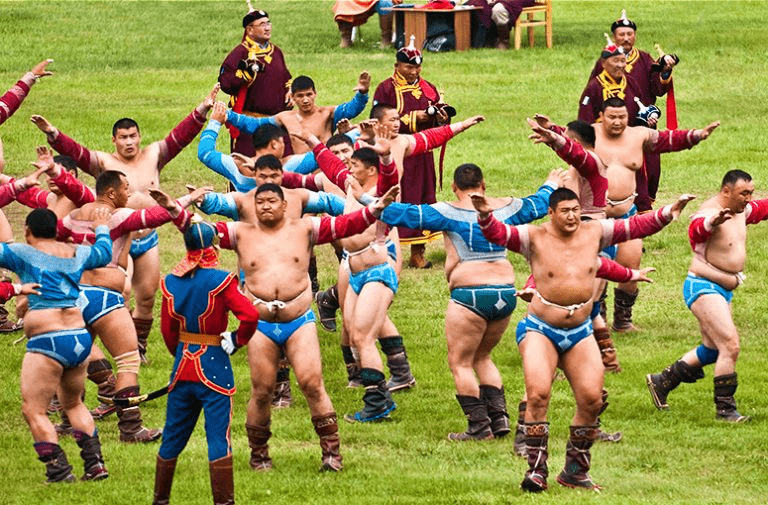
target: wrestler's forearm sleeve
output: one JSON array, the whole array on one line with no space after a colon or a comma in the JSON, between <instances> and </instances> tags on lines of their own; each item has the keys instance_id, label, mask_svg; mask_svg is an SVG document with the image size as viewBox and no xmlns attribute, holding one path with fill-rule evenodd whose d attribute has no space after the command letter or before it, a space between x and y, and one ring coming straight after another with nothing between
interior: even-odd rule
<instances>
[{"instance_id":1,"label":"wrestler's forearm sleeve","mask_svg":"<svg viewBox=\"0 0 768 505\"><path fill-rule=\"evenodd\" d=\"M15 183L16 182L13 178L11 181L4 184L0 185L0 208L4 207L17 199L29 190L24 191L20 193L17 193Z\"/></svg>"},{"instance_id":2,"label":"wrestler's forearm sleeve","mask_svg":"<svg viewBox=\"0 0 768 505\"><path fill-rule=\"evenodd\" d=\"M236 238L234 226L236 224L232 222L217 222L215 224L220 241L219 246L224 249L234 249L236 244Z\"/></svg>"},{"instance_id":3,"label":"wrestler's forearm sleeve","mask_svg":"<svg viewBox=\"0 0 768 505\"><path fill-rule=\"evenodd\" d=\"M399 180L399 174L395 163L393 160L390 164L384 165L380 163L379 168L379 174L377 179L376 196L382 196L392 187L398 184Z\"/></svg>"},{"instance_id":4,"label":"wrestler's forearm sleeve","mask_svg":"<svg viewBox=\"0 0 768 505\"><path fill-rule=\"evenodd\" d=\"M0 124L4 123L8 118L12 116L19 107L29 92L31 87L35 83L35 78L33 72L28 72L12 87L0 98Z\"/></svg>"},{"instance_id":5,"label":"wrestler's forearm sleeve","mask_svg":"<svg viewBox=\"0 0 768 505\"><path fill-rule=\"evenodd\" d=\"M95 197L91 189L76 178L68 170L62 169L60 175L52 181L59 187L65 197L66 197L74 203L76 207L80 207L88 203L95 201Z\"/></svg>"},{"instance_id":6,"label":"wrestler's forearm sleeve","mask_svg":"<svg viewBox=\"0 0 768 505\"><path fill-rule=\"evenodd\" d=\"M11 298L16 295L15 288L11 282L0 282L0 303L5 303Z\"/></svg>"},{"instance_id":7,"label":"wrestler's forearm sleeve","mask_svg":"<svg viewBox=\"0 0 768 505\"><path fill-rule=\"evenodd\" d=\"M95 228L95 241L90 250L90 254L85 263L85 269L92 269L105 266L112 260L112 241L110 237L109 228L105 225L101 225Z\"/></svg>"},{"instance_id":8,"label":"wrestler's forearm sleeve","mask_svg":"<svg viewBox=\"0 0 768 505\"><path fill-rule=\"evenodd\" d=\"M708 222L708 217L696 217L691 220L688 231L689 239L692 248L695 248L697 244L704 243L711 236L713 228Z\"/></svg>"},{"instance_id":9,"label":"wrestler's forearm sleeve","mask_svg":"<svg viewBox=\"0 0 768 505\"><path fill-rule=\"evenodd\" d=\"M196 108L186 117L168 134L166 138L159 143L159 156L157 169L159 170L169 162L183 150L183 148L190 144L195 137L200 133L206 119L205 115Z\"/></svg>"},{"instance_id":10,"label":"wrestler's forearm sleeve","mask_svg":"<svg viewBox=\"0 0 768 505\"><path fill-rule=\"evenodd\" d=\"M603 227L603 237L601 245L601 249L608 246L634 239L641 238L651 235L659 231L673 220L669 214L668 207L665 207L656 211L640 215L636 215L626 219L608 219L599 221Z\"/></svg>"},{"instance_id":11,"label":"wrestler's forearm sleeve","mask_svg":"<svg viewBox=\"0 0 768 505\"><path fill-rule=\"evenodd\" d=\"M658 137L656 141L647 151L657 154L680 151L691 148L700 142L694 134L695 130L665 130L658 133Z\"/></svg>"},{"instance_id":12,"label":"wrestler's forearm sleeve","mask_svg":"<svg viewBox=\"0 0 768 505\"><path fill-rule=\"evenodd\" d=\"M517 227L504 224L494 217L493 214L488 214L488 216L482 219L478 216L478 223L484 236L488 241L501 246L518 253L522 252L522 244L520 238L520 234Z\"/></svg>"},{"instance_id":13,"label":"wrestler's forearm sleeve","mask_svg":"<svg viewBox=\"0 0 768 505\"><path fill-rule=\"evenodd\" d=\"M169 211L159 205L151 207L137 210L128 215L124 220L112 228L111 233L112 238L115 239L131 232L147 228L154 228L173 220L174 220Z\"/></svg>"},{"instance_id":14,"label":"wrestler's forearm sleeve","mask_svg":"<svg viewBox=\"0 0 768 505\"><path fill-rule=\"evenodd\" d=\"M260 127L266 124L271 124L277 126L279 126L274 117L253 117L237 113L231 110L227 110L227 122L243 133L252 134Z\"/></svg>"},{"instance_id":15,"label":"wrestler's forearm sleeve","mask_svg":"<svg viewBox=\"0 0 768 505\"><path fill-rule=\"evenodd\" d=\"M410 153L411 156L419 154L425 153L435 148L446 144L449 140L456 135L450 125L446 125L424 130L412 135L415 141L415 145Z\"/></svg>"},{"instance_id":16,"label":"wrestler's forearm sleeve","mask_svg":"<svg viewBox=\"0 0 768 505\"><path fill-rule=\"evenodd\" d=\"M214 214L223 216L235 220L239 220L239 216L236 204L231 194L209 193L204 196L202 203L197 207L203 212L209 215Z\"/></svg>"},{"instance_id":17,"label":"wrestler's forearm sleeve","mask_svg":"<svg viewBox=\"0 0 768 505\"><path fill-rule=\"evenodd\" d=\"M81 145L60 131L59 130L53 142L48 137L48 141L52 148L59 153L70 157L74 159L78 167L95 177L99 175L99 162L95 153L91 153L87 148Z\"/></svg>"},{"instance_id":18,"label":"wrestler's forearm sleeve","mask_svg":"<svg viewBox=\"0 0 768 505\"><path fill-rule=\"evenodd\" d=\"M336 124L343 119L352 119L359 115L365 108L368 101L368 93L361 93L358 90L350 101L336 106L334 112L333 124L332 129L335 130Z\"/></svg>"},{"instance_id":19,"label":"wrestler's forearm sleeve","mask_svg":"<svg viewBox=\"0 0 768 505\"><path fill-rule=\"evenodd\" d=\"M48 191L43 190L37 187L32 187L16 195L16 201L26 206L34 209L41 208L48 208L48 197L51 193ZM5 198L3 186L0 186L0 207L7 205Z\"/></svg>"},{"instance_id":20,"label":"wrestler's forearm sleeve","mask_svg":"<svg viewBox=\"0 0 768 505\"><path fill-rule=\"evenodd\" d=\"M567 137L564 137L566 144L554 152L564 161L575 168L581 176L589 180L598 177L602 177L599 173L598 163L594 156L589 153L578 143Z\"/></svg>"},{"instance_id":21,"label":"wrestler's forearm sleeve","mask_svg":"<svg viewBox=\"0 0 768 505\"><path fill-rule=\"evenodd\" d=\"M320 191L322 190L315 177L316 174L303 175L292 172L284 172L283 175L282 186L289 189L304 188L313 191Z\"/></svg>"},{"instance_id":22,"label":"wrestler's forearm sleeve","mask_svg":"<svg viewBox=\"0 0 768 505\"><path fill-rule=\"evenodd\" d=\"M596 273L596 277L619 283L632 281L634 273L632 269L625 267L610 259L600 256L599 258L600 266Z\"/></svg>"},{"instance_id":23,"label":"wrestler's forearm sleeve","mask_svg":"<svg viewBox=\"0 0 768 505\"><path fill-rule=\"evenodd\" d=\"M746 210L747 213L746 218L746 224L755 224L768 218L768 199L764 199L760 200L755 200L748 203Z\"/></svg>"},{"instance_id":24,"label":"wrestler's forearm sleeve","mask_svg":"<svg viewBox=\"0 0 768 505\"><path fill-rule=\"evenodd\" d=\"M504 222L510 225L526 224L546 216L548 212L549 198L555 189L557 189L555 183L547 181L538 190L535 194L527 197L522 200L523 204L519 211L508 217Z\"/></svg>"},{"instance_id":25,"label":"wrestler's forearm sleeve","mask_svg":"<svg viewBox=\"0 0 768 505\"><path fill-rule=\"evenodd\" d=\"M313 222L313 244L322 244L361 233L377 220L369 208L366 207L353 213L345 215L333 217L326 216L318 218L312 218Z\"/></svg>"},{"instance_id":26,"label":"wrestler's forearm sleeve","mask_svg":"<svg viewBox=\"0 0 768 505\"><path fill-rule=\"evenodd\" d=\"M313 152L320 168L329 180L344 191L346 188L346 181L350 174L343 162L336 156L322 142L313 148Z\"/></svg>"}]
</instances>

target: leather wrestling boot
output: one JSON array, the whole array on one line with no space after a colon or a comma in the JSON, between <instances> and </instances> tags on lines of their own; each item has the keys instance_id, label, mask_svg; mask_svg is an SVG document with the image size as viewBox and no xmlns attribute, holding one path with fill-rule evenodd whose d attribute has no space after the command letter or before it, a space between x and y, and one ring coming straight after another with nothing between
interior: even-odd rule
<instances>
[{"instance_id":1,"label":"leather wrestling boot","mask_svg":"<svg viewBox=\"0 0 768 505\"><path fill-rule=\"evenodd\" d=\"M81 479L82 481L101 480L108 478L109 474L104 463L98 432L97 430L90 436L85 433L78 430L74 430L74 437L81 450L80 455L84 465L84 474Z\"/></svg>"},{"instance_id":2,"label":"leather wrestling boot","mask_svg":"<svg viewBox=\"0 0 768 505\"><path fill-rule=\"evenodd\" d=\"M480 397L487 407L488 415L491 421L491 430L495 438L500 438L506 436L510 431L510 425L503 385L500 389L490 385L484 385L480 384Z\"/></svg>"},{"instance_id":3,"label":"leather wrestling boot","mask_svg":"<svg viewBox=\"0 0 768 505\"><path fill-rule=\"evenodd\" d=\"M518 416L513 447L514 454L526 458L528 453L526 445L525 415L527 404L527 402L523 401L518 404Z\"/></svg>"},{"instance_id":4,"label":"leather wrestling boot","mask_svg":"<svg viewBox=\"0 0 768 505\"><path fill-rule=\"evenodd\" d=\"M38 459L46 465L46 483L69 482L73 482L77 479L72 473L72 468L67 459L66 455L59 445L51 442L39 442L34 444L34 448L38 455Z\"/></svg>"},{"instance_id":5,"label":"leather wrestling boot","mask_svg":"<svg viewBox=\"0 0 768 505\"><path fill-rule=\"evenodd\" d=\"M487 407L484 401L479 398L462 395L456 395L456 398L460 405L468 421L468 427L466 431L462 433L448 433L448 439L454 441L483 440L494 439L491 429L491 420L488 415Z\"/></svg>"},{"instance_id":6,"label":"leather wrestling boot","mask_svg":"<svg viewBox=\"0 0 768 505\"><path fill-rule=\"evenodd\" d=\"M738 385L737 374L733 373L714 377L714 399L716 407L716 418L720 420L737 423L750 421L750 417L741 415L737 410L736 403L734 396Z\"/></svg>"},{"instance_id":7,"label":"leather wrestling boot","mask_svg":"<svg viewBox=\"0 0 768 505\"><path fill-rule=\"evenodd\" d=\"M370 368L361 368L361 375L362 382L366 389L363 398L364 405L363 409L352 414L345 415L344 419L349 422L377 422L382 421L388 418L390 413L396 408L396 404L392 399L386 384L384 374L380 371Z\"/></svg>"},{"instance_id":8,"label":"leather wrestling boot","mask_svg":"<svg viewBox=\"0 0 768 505\"><path fill-rule=\"evenodd\" d=\"M209 462L209 469L211 486L214 505L235 505L234 494L233 459L232 454Z\"/></svg>"},{"instance_id":9,"label":"leather wrestling boot","mask_svg":"<svg viewBox=\"0 0 768 505\"><path fill-rule=\"evenodd\" d=\"M337 472L343 470L342 457L340 454L340 440L338 432L338 426L337 417L335 411L331 413L319 416L312 417L312 422L319 437L322 454L322 465L319 471L330 471Z\"/></svg>"},{"instance_id":10,"label":"leather wrestling boot","mask_svg":"<svg viewBox=\"0 0 768 505\"><path fill-rule=\"evenodd\" d=\"M266 471L272 469L272 461L269 456L268 447L268 441L271 436L270 426L271 422L263 426L246 424L247 437L251 451L251 455L249 464L252 469L256 471Z\"/></svg>"},{"instance_id":11,"label":"leather wrestling boot","mask_svg":"<svg viewBox=\"0 0 768 505\"><path fill-rule=\"evenodd\" d=\"M379 340L381 347L387 358L387 366L390 372L390 379L387 383L387 387L391 393L405 389L410 389L416 385L416 381L411 372L410 366L401 335L396 336L381 338Z\"/></svg>"},{"instance_id":12,"label":"leather wrestling boot","mask_svg":"<svg viewBox=\"0 0 768 505\"><path fill-rule=\"evenodd\" d=\"M177 460L177 458L167 459L163 459L158 455L156 459L156 467L153 505L169 505L171 491Z\"/></svg>"},{"instance_id":13,"label":"leather wrestling boot","mask_svg":"<svg viewBox=\"0 0 768 505\"><path fill-rule=\"evenodd\" d=\"M610 331L607 327L603 328L594 329L594 335L600 350L602 360L605 370L611 372L618 373L622 370L617 356L613 341L610 335Z\"/></svg>"},{"instance_id":14,"label":"leather wrestling boot","mask_svg":"<svg viewBox=\"0 0 768 505\"><path fill-rule=\"evenodd\" d=\"M547 490L548 465L547 467L548 450L549 422L533 422L524 424L527 462L529 466L521 483L521 490L529 492L541 492Z\"/></svg>"},{"instance_id":15,"label":"leather wrestling boot","mask_svg":"<svg viewBox=\"0 0 768 505\"><path fill-rule=\"evenodd\" d=\"M667 403L667 396L673 390L682 382L689 383L693 383L700 379L704 378L704 373L701 368L691 366L680 359L658 374L648 374L646 377L646 382L654 404L659 410L669 410L669 406Z\"/></svg>"},{"instance_id":16,"label":"leather wrestling boot","mask_svg":"<svg viewBox=\"0 0 768 505\"><path fill-rule=\"evenodd\" d=\"M131 407L117 407L118 425L120 433L120 441L130 443L146 443L153 442L161 438L162 434L162 429L150 429L143 426L141 414L139 406ZM128 398L140 395L140 389L138 385L123 388L115 393L115 398Z\"/></svg>"},{"instance_id":17,"label":"leather wrestling boot","mask_svg":"<svg viewBox=\"0 0 768 505\"><path fill-rule=\"evenodd\" d=\"M565 466L557 478L558 483L564 486L573 488L600 489L598 485L594 483L588 472L589 472L591 463L591 456L590 449L597 435L598 429L597 425L591 426L570 426L570 437L566 447L566 451Z\"/></svg>"}]
</instances>

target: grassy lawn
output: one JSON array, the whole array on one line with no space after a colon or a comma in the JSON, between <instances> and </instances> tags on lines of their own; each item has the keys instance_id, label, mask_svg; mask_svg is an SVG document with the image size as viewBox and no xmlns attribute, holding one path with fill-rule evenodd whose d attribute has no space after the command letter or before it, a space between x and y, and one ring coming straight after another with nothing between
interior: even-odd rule
<instances>
[{"instance_id":1,"label":"grassy lawn","mask_svg":"<svg viewBox=\"0 0 768 505\"><path fill-rule=\"evenodd\" d=\"M767 226L751 227L746 284L736 292L732 311L742 339L737 399L742 413L754 417L751 424L736 426L715 422L711 378L677 389L670 397L671 412L660 413L651 405L643 375L662 369L698 342L698 326L682 302L681 289L691 254L686 234L688 210L682 220L646 242L645 265L657 267L654 284L643 287L634 313L641 332L615 337L624 372L606 377L611 406L603 418L606 429L625 433L622 443L594 447L592 476L606 488L599 494L561 488L553 482L562 465L573 400L566 382L555 383L550 411L550 490L542 496L525 496L518 487L527 464L512 454L512 438L483 443L456 444L446 440L446 433L466 428L446 362L443 315L447 301L442 244L429 245L428 255L436 267L430 271L403 270L400 289L390 312L406 343L419 386L395 397L399 407L388 424L340 426L345 469L340 475L317 474L320 452L305 403L294 381L294 407L273 413L271 452L276 469L264 475L249 470L244 418L249 386L245 352L232 358L239 386L232 428L237 499L242 503L512 503L764 503L768 484L767 396L762 385L768 383L765 296ZM708 141L688 152L664 155L659 202L666 203L684 191L707 197L716 191L725 170L744 169L755 177L757 198L765 197L768 94L763 86L768 74L763 52L768 34L768 3L760 1L684 1L656 0L624 2L554 0L554 48L546 50L539 32L536 47L504 52L488 49L457 53L426 54L422 76L438 85L461 118L482 113L488 121L453 140L446 153L446 184L437 199L451 199L449 177L456 165L473 161L485 170L490 195L526 196L534 191L552 168L563 165L549 149L529 144L525 117L540 111L562 124L576 117L578 99L610 26L624 7L639 26L638 47L651 51L655 42L682 59L674 75L680 128L697 128L719 119L723 124ZM115 120L126 115L139 121L145 145L162 137L203 98L215 81L220 63L241 38L245 2L0 2L1 91L42 58L55 58L54 75L37 84L19 111L0 128L8 174L24 174L44 137L29 121L30 114L42 114L65 133L93 149L111 151L110 129ZM99 423L110 480L46 487L20 412L19 371L24 348L10 345L15 336L2 336L0 367L0 439L5 477L0 485L3 503L135 504L151 502L157 446L130 446L119 443L115 417ZM349 100L359 71L367 68L375 85L391 74L394 52L373 47L380 37L375 18L362 28L363 41L341 52L330 1L252 1L271 13L274 42L282 47L292 75L310 75L317 85L320 105ZM210 504L206 445L201 421L178 464L173 503ZM327 388L339 415L358 409L362 391L348 389L337 335L324 332L318 324ZM226 184L197 161L195 141L161 172L162 187L174 195L184 193L183 183L208 183L223 191ZM522 308L493 356L504 378L511 413L523 388L519 357L513 330ZM140 381L145 392L163 385L173 362L162 344L157 322L150 343L151 365L142 369ZM173 228L160 230L163 269L167 272L180 258L181 239ZM319 248L322 287L334 283L337 262L329 247ZM161 427L166 413L162 398L143 407L146 424ZM5 208L20 241L25 210L15 203ZM70 437L61 441L79 475L81 469L75 442ZM520 257L510 255L520 284L530 271ZM88 384L87 403L95 403L95 389ZM225 253L225 266L234 268L233 254ZM222 131L220 147L226 149L228 135Z\"/></svg>"}]
</instances>

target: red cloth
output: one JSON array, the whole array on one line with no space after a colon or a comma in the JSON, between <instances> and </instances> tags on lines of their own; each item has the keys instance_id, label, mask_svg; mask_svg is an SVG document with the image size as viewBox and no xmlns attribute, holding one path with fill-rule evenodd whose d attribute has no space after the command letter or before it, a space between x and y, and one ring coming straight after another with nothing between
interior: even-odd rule
<instances>
[{"instance_id":1,"label":"red cloth","mask_svg":"<svg viewBox=\"0 0 768 505\"><path fill-rule=\"evenodd\" d=\"M608 181L605 175L605 169L601 171L602 164L595 154L587 152L580 144L565 136L566 144L555 151L560 158L576 169L581 177L579 182L580 194L580 201L583 211L591 212L604 209L607 204L606 196L608 187Z\"/></svg>"},{"instance_id":2,"label":"red cloth","mask_svg":"<svg viewBox=\"0 0 768 505\"><path fill-rule=\"evenodd\" d=\"M11 117L19 107L29 92L31 85L35 81L31 73L26 74L0 98L0 124L4 123L7 119Z\"/></svg>"}]
</instances>

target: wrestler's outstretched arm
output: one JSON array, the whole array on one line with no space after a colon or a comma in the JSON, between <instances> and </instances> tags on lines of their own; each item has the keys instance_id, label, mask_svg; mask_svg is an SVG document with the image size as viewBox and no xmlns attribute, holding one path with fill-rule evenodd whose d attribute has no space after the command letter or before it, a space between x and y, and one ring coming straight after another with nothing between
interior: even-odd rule
<instances>
[{"instance_id":1,"label":"wrestler's outstretched arm","mask_svg":"<svg viewBox=\"0 0 768 505\"><path fill-rule=\"evenodd\" d=\"M96 177L104 170L99 155L105 155L97 151L92 152L87 148L61 132L55 127L45 118L39 115L33 115L30 120L46 135L49 145L60 154L73 158L78 166L87 173Z\"/></svg>"},{"instance_id":2,"label":"wrestler's outstretched arm","mask_svg":"<svg viewBox=\"0 0 768 505\"><path fill-rule=\"evenodd\" d=\"M651 235L659 231L679 216L680 212L684 209L688 202L694 199L695 195L685 194L679 197L677 201L653 212L633 216L627 219L604 219L598 221L603 229L600 249L622 242Z\"/></svg>"},{"instance_id":3,"label":"wrestler's outstretched arm","mask_svg":"<svg viewBox=\"0 0 768 505\"><path fill-rule=\"evenodd\" d=\"M423 131L406 136L409 142L405 152L405 157L424 153L441 146L445 144L456 135L476 125L485 120L484 116L473 116L460 122L428 129Z\"/></svg>"},{"instance_id":4,"label":"wrestler's outstretched arm","mask_svg":"<svg viewBox=\"0 0 768 505\"><path fill-rule=\"evenodd\" d=\"M645 152L656 154L680 151L691 148L700 142L707 139L720 124L719 120L711 123L702 129L690 130L668 130L662 131L652 130L648 129L648 138L644 144L644 148Z\"/></svg>"},{"instance_id":5,"label":"wrestler's outstretched arm","mask_svg":"<svg viewBox=\"0 0 768 505\"><path fill-rule=\"evenodd\" d=\"M368 100L368 93L371 79L370 74L366 71L362 71L359 76L357 86L354 88L355 94L352 99L348 102L335 106L331 131L335 131L337 123L343 119L351 119L357 117L366 107Z\"/></svg>"},{"instance_id":6,"label":"wrestler's outstretched arm","mask_svg":"<svg viewBox=\"0 0 768 505\"><path fill-rule=\"evenodd\" d=\"M0 99L0 124L4 123L7 119L11 117L20 106L28 94L32 86L42 77L54 75L45 68L54 61L51 59L46 59L39 63L30 71L24 74L17 83L6 92Z\"/></svg>"},{"instance_id":7,"label":"wrestler's outstretched arm","mask_svg":"<svg viewBox=\"0 0 768 505\"><path fill-rule=\"evenodd\" d=\"M203 126L208 112L214 104L218 93L220 89L220 84L216 83L212 89L202 102L171 131L163 140L156 143L159 150L157 169L159 171L169 162L181 152L185 147L191 143L201 130Z\"/></svg>"}]
</instances>

